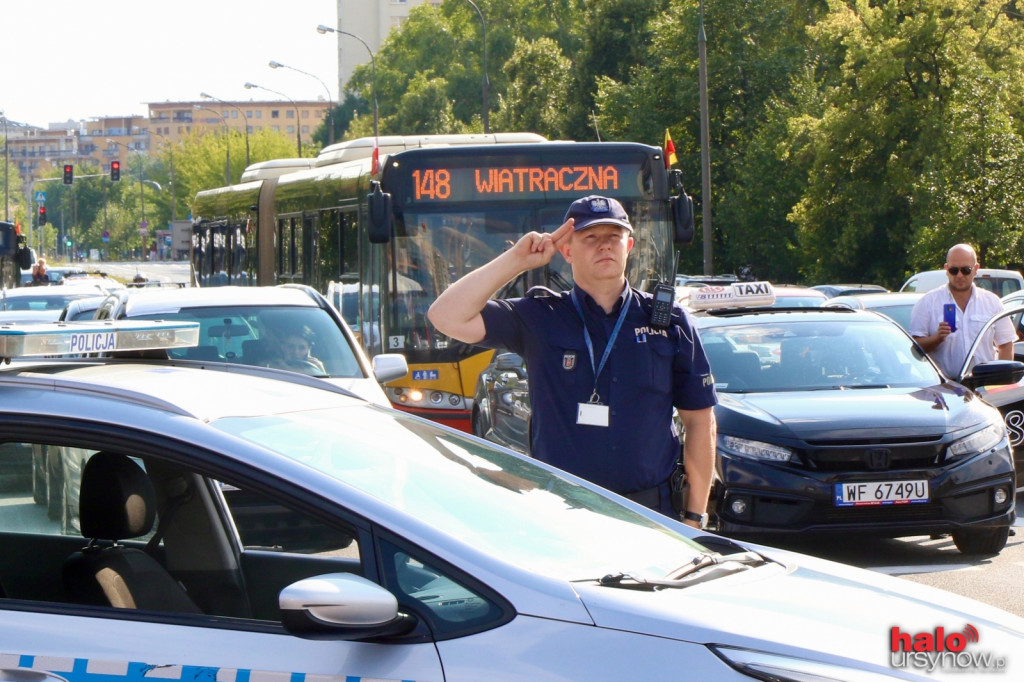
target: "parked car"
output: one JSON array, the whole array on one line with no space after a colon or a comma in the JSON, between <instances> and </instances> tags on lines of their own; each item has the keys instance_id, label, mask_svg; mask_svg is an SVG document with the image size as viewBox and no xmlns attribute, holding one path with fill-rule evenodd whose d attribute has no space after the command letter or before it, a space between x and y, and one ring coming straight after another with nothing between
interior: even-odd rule
<instances>
[{"instance_id":1,"label":"parked car","mask_svg":"<svg viewBox=\"0 0 1024 682\"><path fill-rule=\"evenodd\" d=\"M862 294L885 293L890 291L881 285L871 284L867 284L846 283L844 284L829 284L815 285L811 287L823 293L829 298L840 296L855 294Z\"/></svg>"},{"instance_id":2,"label":"parked car","mask_svg":"<svg viewBox=\"0 0 1024 682\"><path fill-rule=\"evenodd\" d=\"M107 290L100 285L89 283L79 283L72 285L67 285L43 287L23 287L0 290L0 311L55 311L59 314L70 301L80 298L94 297L107 294Z\"/></svg>"},{"instance_id":3,"label":"parked car","mask_svg":"<svg viewBox=\"0 0 1024 682\"><path fill-rule=\"evenodd\" d=\"M100 299L94 296L73 301L63 313L61 320L165 320L199 322L201 344L193 347L168 350L172 359L199 360L206 362L282 367L273 360L274 346L281 343L285 331L306 329L313 342L312 353L322 364L324 372L312 365L294 370L306 372L383 406L390 406L381 384L408 374L408 367L404 355L382 353L369 360L338 313L323 297L310 287L291 284L271 287L145 288L124 288ZM36 449L33 454L33 488L35 503L46 506L50 518L61 519L66 528L77 529L77 489L66 481L73 481L81 459L75 451L59 448Z\"/></svg>"},{"instance_id":4,"label":"parked car","mask_svg":"<svg viewBox=\"0 0 1024 682\"><path fill-rule=\"evenodd\" d=\"M0 369L3 439L76 449L88 455L80 475L82 533L71 535L33 510L27 493L6 496L0 506L0 661L6 680L143 681L155 679L440 680L448 682L534 680L898 680L964 679L963 659L977 672L1018 680L1024 673L1024 620L1000 609L907 580L695 530L566 473L447 427L361 400L322 380L266 368L154 358L21 359ZM92 345L125 338L151 355L176 324L119 322L64 331ZM962 633L966 623L973 635L952 640L964 656L915 663L914 643L937 632ZM261 519L277 520L282 509L306 521L303 534L250 535ZM18 341L8 334L1 346L9 351Z\"/></svg>"},{"instance_id":5,"label":"parked car","mask_svg":"<svg viewBox=\"0 0 1024 682\"><path fill-rule=\"evenodd\" d=\"M828 298L825 294L810 287L783 284L774 286L775 296L773 307L818 307L826 302Z\"/></svg>"},{"instance_id":6,"label":"parked car","mask_svg":"<svg viewBox=\"0 0 1024 682\"><path fill-rule=\"evenodd\" d=\"M720 532L731 536L809 533L859 533L892 537L950 532L959 551L969 554L997 553L1005 544L1013 521L1016 486L1014 452L1000 412L983 399L982 386L1018 385L1024 375L1024 363L1001 361L976 365L963 375L947 380L910 336L891 319L861 310L828 307L781 311L750 307L736 310L720 299L695 316L720 398L717 413L718 486L714 495Z\"/></svg>"},{"instance_id":7,"label":"parked car","mask_svg":"<svg viewBox=\"0 0 1024 682\"><path fill-rule=\"evenodd\" d=\"M1018 270L979 268L974 280L975 284L1002 297L1017 291L1024 289L1024 277ZM917 273L906 280L899 291L926 292L943 285L949 281L945 270L931 270Z\"/></svg>"},{"instance_id":8,"label":"parked car","mask_svg":"<svg viewBox=\"0 0 1024 682\"><path fill-rule=\"evenodd\" d=\"M870 294L842 295L828 300L823 306L828 307L870 310L885 315L893 320L905 330L909 330L910 319L914 305L923 296L923 292L882 292Z\"/></svg>"}]
</instances>

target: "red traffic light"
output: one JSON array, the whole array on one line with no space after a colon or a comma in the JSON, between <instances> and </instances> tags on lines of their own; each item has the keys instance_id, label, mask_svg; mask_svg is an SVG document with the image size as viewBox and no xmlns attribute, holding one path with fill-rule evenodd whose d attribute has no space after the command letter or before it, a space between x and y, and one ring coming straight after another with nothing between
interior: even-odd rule
<instances>
[{"instance_id":1,"label":"red traffic light","mask_svg":"<svg viewBox=\"0 0 1024 682\"><path fill-rule=\"evenodd\" d=\"M45 225L47 222L46 210L45 206L40 206L38 210L38 225Z\"/></svg>"},{"instance_id":2,"label":"red traffic light","mask_svg":"<svg viewBox=\"0 0 1024 682\"><path fill-rule=\"evenodd\" d=\"M65 164L63 167L63 183L67 185L73 184L73 164Z\"/></svg>"},{"instance_id":3,"label":"red traffic light","mask_svg":"<svg viewBox=\"0 0 1024 682\"><path fill-rule=\"evenodd\" d=\"M120 162L115 160L116 161L111 161L110 168L110 177L111 181L120 181Z\"/></svg>"}]
</instances>

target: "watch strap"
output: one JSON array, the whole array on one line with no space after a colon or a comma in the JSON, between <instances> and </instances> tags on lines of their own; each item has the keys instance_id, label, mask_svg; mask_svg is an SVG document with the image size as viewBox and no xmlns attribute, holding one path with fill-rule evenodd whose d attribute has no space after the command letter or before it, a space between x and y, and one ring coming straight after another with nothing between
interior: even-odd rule
<instances>
[{"instance_id":1,"label":"watch strap","mask_svg":"<svg viewBox=\"0 0 1024 682\"><path fill-rule=\"evenodd\" d=\"M692 511L687 510L683 512L683 518L686 520L693 521L699 523L703 525L706 521L706 515L697 513Z\"/></svg>"}]
</instances>

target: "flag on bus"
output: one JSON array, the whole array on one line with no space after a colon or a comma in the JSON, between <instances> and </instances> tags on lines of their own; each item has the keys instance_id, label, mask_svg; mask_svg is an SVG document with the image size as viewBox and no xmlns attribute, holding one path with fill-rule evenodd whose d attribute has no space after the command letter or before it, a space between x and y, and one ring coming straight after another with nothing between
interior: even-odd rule
<instances>
[{"instance_id":1,"label":"flag on bus","mask_svg":"<svg viewBox=\"0 0 1024 682\"><path fill-rule=\"evenodd\" d=\"M378 175L380 170L379 163L379 151L378 140L375 136L372 152L371 165L371 175L376 176Z\"/></svg>"},{"instance_id":2,"label":"flag on bus","mask_svg":"<svg viewBox=\"0 0 1024 682\"><path fill-rule=\"evenodd\" d=\"M664 143L664 156L666 169L669 169L672 165L677 163L677 157L675 151L676 151L668 128L666 127Z\"/></svg>"}]
</instances>

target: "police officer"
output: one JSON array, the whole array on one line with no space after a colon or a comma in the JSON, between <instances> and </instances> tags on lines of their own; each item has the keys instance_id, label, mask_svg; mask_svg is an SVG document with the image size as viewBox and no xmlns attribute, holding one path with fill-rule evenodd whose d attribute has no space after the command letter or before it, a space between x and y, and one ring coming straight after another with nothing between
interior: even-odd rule
<instances>
[{"instance_id":1,"label":"police officer","mask_svg":"<svg viewBox=\"0 0 1024 682\"><path fill-rule=\"evenodd\" d=\"M688 503L682 517L687 524L700 528L704 520L714 466L715 423L712 409L717 400L707 359L697 334L682 308L675 304L668 327L651 324L652 295L629 288L625 275L626 261L633 244L631 223L621 203L611 198L590 195L572 203L561 226L552 233L529 232L507 251L455 282L438 297L427 314L437 330L463 342L515 351L523 356L530 373L529 387L532 411L531 455L672 516L670 483L679 452L678 436L673 432L672 409L676 408L684 426L685 468L689 485ZM558 250L571 266L574 282L572 291L555 292L542 287L531 289L524 298L489 300L499 289L525 271L547 265Z\"/></svg>"}]
</instances>

